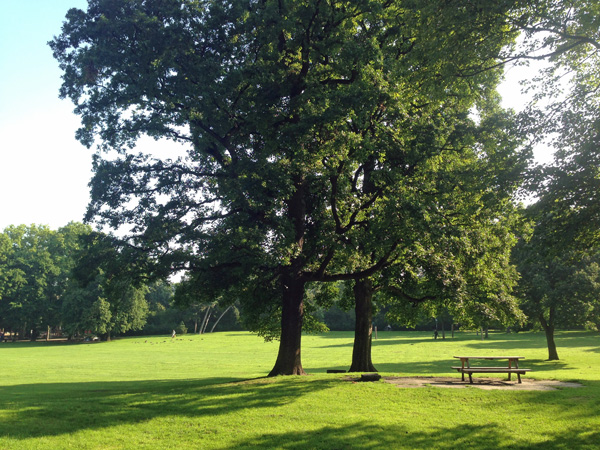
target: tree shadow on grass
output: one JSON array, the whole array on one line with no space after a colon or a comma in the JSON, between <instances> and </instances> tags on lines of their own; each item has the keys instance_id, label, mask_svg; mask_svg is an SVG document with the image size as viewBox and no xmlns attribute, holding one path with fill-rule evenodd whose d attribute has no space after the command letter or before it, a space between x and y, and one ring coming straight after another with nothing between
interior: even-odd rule
<instances>
[{"instance_id":1,"label":"tree shadow on grass","mask_svg":"<svg viewBox=\"0 0 600 450\"><path fill-rule=\"evenodd\" d=\"M413 361L404 363L391 363L379 362L375 360L373 363L377 371L384 373L406 373L414 375L427 376L433 374L437 374L445 372L451 372L450 367L450 361L435 361L417 362ZM317 367L305 366L304 368L309 373L325 373L329 370L333 369L342 370L347 370L350 366L349 364L346 366ZM451 371L455 373L457 371Z\"/></svg>"},{"instance_id":2,"label":"tree shadow on grass","mask_svg":"<svg viewBox=\"0 0 600 450\"><path fill-rule=\"evenodd\" d=\"M170 416L204 417L222 415L249 408L275 408L295 401L306 393L328 388L331 383L339 383L339 380L319 380L315 383L307 382L289 377L285 379L259 379L233 382L226 379L133 381L123 382L61 383L8 386L0 387L0 411L4 410L5 416L0 423L0 436L21 439L67 434L90 429L100 429L126 423L140 423L151 419Z\"/></svg>"},{"instance_id":3,"label":"tree shadow on grass","mask_svg":"<svg viewBox=\"0 0 600 450\"><path fill-rule=\"evenodd\" d=\"M375 333L373 331L373 343L380 342L392 341L396 343L402 343L422 341L429 341L433 340L433 331L429 332L413 331L406 332L388 331L379 330L377 334L377 340L375 337ZM329 332L318 334L319 339L332 341L341 340L349 340L351 346L354 339L355 333L352 331L332 331L334 332ZM342 346L348 345L347 343L343 343Z\"/></svg>"},{"instance_id":4,"label":"tree shadow on grass","mask_svg":"<svg viewBox=\"0 0 600 450\"><path fill-rule=\"evenodd\" d=\"M37 341L22 340L14 342L10 341L0 342L0 348L4 351L37 348L63 347L70 346L79 346L100 345L104 343L100 341L83 341L53 340L47 341L41 340Z\"/></svg>"},{"instance_id":5,"label":"tree shadow on grass","mask_svg":"<svg viewBox=\"0 0 600 450\"><path fill-rule=\"evenodd\" d=\"M500 346L505 345L510 345L513 341L515 346L526 348L545 348L547 345L546 337L544 332L527 332L525 333L515 333L505 334L491 333L489 339L481 340L471 339L473 345L487 345L491 346L496 345ZM600 335L596 332L572 331L556 331L555 336L556 343L560 347L565 347L600 346Z\"/></svg>"},{"instance_id":6,"label":"tree shadow on grass","mask_svg":"<svg viewBox=\"0 0 600 450\"><path fill-rule=\"evenodd\" d=\"M518 333L490 332L489 338L483 340L473 332L456 332L454 339L447 332L446 339L441 338L441 333L437 340L433 338L433 334L429 332L389 332L379 332L378 339L372 339L372 346L412 345L425 343L440 346L458 344L479 351L484 347L488 349L497 349L510 352L515 348L519 351L530 349L535 350L546 349L547 346L544 333ZM572 331L559 331L556 335L557 344L559 348L564 347L579 347L586 346L597 347L587 351L600 352L600 334L592 332ZM352 348L354 334L350 332L332 332L318 335L326 342L334 342L338 340L346 340L346 342L323 345L318 345L319 348Z\"/></svg>"},{"instance_id":7,"label":"tree shadow on grass","mask_svg":"<svg viewBox=\"0 0 600 450\"><path fill-rule=\"evenodd\" d=\"M409 374L413 376L425 376L436 375L446 373L450 376L456 375L458 372L450 367L460 365L460 361L449 356L448 359L436 360L400 362L401 358L396 362L380 362L375 359L373 363L378 372L387 373ZM520 367L524 368L531 369L533 374L548 371L553 371L559 369L566 369L570 368L568 363L561 361L549 361L538 359L527 359L520 362ZM325 373L329 370L333 369L340 370L347 370L350 366L312 367L306 364L305 369L310 373ZM496 363L499 367L507 361ZM487 365L483 359L479 365ZM473 363L474 368L478 363ZM499 373L498 377L504 376Z\"/></svg>"},{"instance_id":8,"label":"tree shadow on grass","mask_svg":"<svg viewBox=\"0 0 600 450\"><path fill-rule=\"evenodd\" d=\"M528 449L538 450L577 448L595 448L600 438L600 432L589 433L589 430L572 429L567 432L561 431L545 437L544 442L538 443L519 441L493 424L483 426L466 424L452 427L438 427L435 432L414 431L402 426L382 426L359 422L354 424L340 427L327 426L309 433L303 432L291 432L280 434L267 434L244 441L238 441L233 445L237 449L275 448L282 449L348 449L365 450L388 449Z\"/></svg>"},{"instance_id":9,"label":"tree shadow on grass","mask_svg":"<svg viewBox=\"0 0 600 450\"><path fill-rule=\"evenodd\" d=\"M395 345L400 346L412 345L424 343L430 343L433 345L442 345L446 343L450 344L453 340L449 339L444 340L440 338L436 341L433 337L425 338L414 338L406 339L399 337L391 337L384 339L372 339L372 347L383 346L391 346ZM353 341L349 341L349 342L337 344L323 345L318 346L318 348L353 348Z\"/></svg>"},{"instance_id":10,"label":"tree shadow on grass","mask_svg":"<svg viewBox=\"0 0 600 450\"><path fill-rule=\"evenodd\" d=\"M496 354L520 353L514 356L525 356L522 353L532 350L536 352L542 351L546 355L548 351L545 339L543 342L533 343L527 345L526 341L523 342L519 342L518 348L515 349L503 342L484 341L486 342L479 345L475 343L469 344L464 344L464 348L473 348L472 354L480 354L488 350L494 350ZM556 339L557 350L560 357L561 353L561 349L577 348L591 346L587 342L572 340ZM600 347L596 347L592 348L586 348L584 352L593 353L600 353ZM531 361L542 361L540 360L526 358L523 362L528 363ZM559 363L560 361L552 361L555 363ZM548 360L544 360L545 362L549 362Z\"/></svg>"},{"instance_id":11,"label":"tree shadow on grass","mask_svg":"<svg viewBox=\"0 0 600 450\"><path fill-rule=\"evenodd\" d=\"M227 379L177 380L161 380L136 382L60 383L0 387L0 409L4 413L0 425L0 437L7 437L14 441L43 437L61 436L88 430L101 430L122 424L141 425L153 419L174 417L191 419L196 424L220 416L225 423L238 413L274 409L293 404L305 395L333 388L347 382L334 377L330 379L303 377L277 377L233 382ZM571 392L563 391L537 393L511 392L507 397L513 416L525 418L534 410L549 408L575 426L567 429L563 426L553 434L544 435L544 445L517 441L504 428L492 424L469 424L469 416L462 417L464 424L459 425L440 422L424 431L415 423L415 417L403 417L403 405L397 404L398 425L378 424L378 414L390 414L390 396L376 396L372 398L362 420L357 421L358 409L350 416L346 415L347 404L329 405L335 410L339 406L339 415L323 416L335 423L321 423L313 432L301 431L270 432L265 425L252 436L229 441L227 448L337 449L422 448L452 449L457 448L522 448L537 449L594 447L600 438L600 433L590 427L590 419L600 414L596 393L600 391L600 383L594 382L584 391ZM480 391L471 393L471 398L500 395L495 393ZM356 383L356 395L368 395L362 383ZM449 402L455 401L451 393L443 392ZM433 398L438 398L441 391L437 387L434 392ZM290 415L298 410L290 408ZM280 408L278 414L287 414ZM427 393L421 399L430 398ZM282 416L287 422L291 418ZM425 413L423 420L429 420Z\"/></svg>"}]
</instances>

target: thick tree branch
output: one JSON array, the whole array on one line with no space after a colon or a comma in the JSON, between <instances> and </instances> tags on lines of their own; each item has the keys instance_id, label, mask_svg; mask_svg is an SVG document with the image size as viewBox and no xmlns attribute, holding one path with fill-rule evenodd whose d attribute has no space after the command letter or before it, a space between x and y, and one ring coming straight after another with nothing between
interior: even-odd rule
<instances>
[{"instance_id":1,"label":"thick tree branch","mask_svg":"<svg viewBox=\"0 0 600 450\"><path fill-rule=\"evenodd\" d=\"M427 295L420 297L414 297L408 294L401 289L396 286L388 285L381 287L381 290L384 290L392 294L403 298L409 301L415 306L423 302L436 300L437 297L431 295Z\"/></svg>"},{"instance_id":2,"label":"thick tree branch","mask_svg":"<svg viewBox=\"0 0 600 450\"><path fill-rule=\"evenodd\" d=\"M363 278L373 275L388 265L390 261L394 259L392 256L401 241L396 241L391 246L389 250L374 264L370 267L364 270L350 273L336 274L327 275L327 274L316 272L303 272L303 278L308 282L314 281L329 282L352 280Z\"/></svg>"}]
</instances>

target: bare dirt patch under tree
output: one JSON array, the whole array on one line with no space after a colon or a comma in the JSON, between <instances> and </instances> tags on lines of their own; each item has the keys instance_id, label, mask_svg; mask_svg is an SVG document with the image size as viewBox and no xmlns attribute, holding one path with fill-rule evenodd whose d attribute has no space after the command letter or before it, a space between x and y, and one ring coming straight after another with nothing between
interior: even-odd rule
<instances>
[{"instance_id":1,"label":"bare dirt patch under tree","mask_svg":"<svg viewBox=\"0 0 600 450\"><path fill-rule=\"evenodd\" d=\"M497 378L478 377L473 379L473 385L467 381L463 381L459 378L447 377L383 377L382 381L395 385L401 388L418 388L430 386L449 388L463 388L470 387L482 389L527 390L538 390L542 391L555 390L559 388L575 388L584 387L580 384L575 382L565 382L554 380L539 380L522 378L522 382L520 385L516 380L510 381L505 379Z\"/></svg>"}]
</instances>

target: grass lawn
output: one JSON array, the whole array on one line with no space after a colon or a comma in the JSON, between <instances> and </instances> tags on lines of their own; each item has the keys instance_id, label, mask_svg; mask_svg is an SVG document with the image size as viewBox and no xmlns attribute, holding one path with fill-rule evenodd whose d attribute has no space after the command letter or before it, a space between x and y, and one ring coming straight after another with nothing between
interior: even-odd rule
<instances>
[{"instance_id":1,"label":"grass lawn","mask_svg":"<svg viewBox=\"0 0 600 450\"><path fill-rule=\"evenodd\" d=\"M585 387L540 391L482 390L470 387L463 389L431 387L410 390L385 383L351 383L344 374L326 374L326 369L347 369L352 349L352 333L333 333L303 337L303 366L311 375L304 377L263 378L274 364L278 343L266 343L249 333L217 333L199 336L128 338L106 343L75 344L61 343L0 343L0 449L227 449L231 448L332 449L470 449L598 449L600 445L600 335L581 332L561 332L556 337L561 361L549 363L543 333L493 334L484 342L473 333L458 333L454 339L433 340L430 333L381 332L373 345L373 363L384 376L461 376L450 369L457 354L518 354L527 358L520 366L534 369L524 377L579 382Z\"/></svg>"}]
</instances>

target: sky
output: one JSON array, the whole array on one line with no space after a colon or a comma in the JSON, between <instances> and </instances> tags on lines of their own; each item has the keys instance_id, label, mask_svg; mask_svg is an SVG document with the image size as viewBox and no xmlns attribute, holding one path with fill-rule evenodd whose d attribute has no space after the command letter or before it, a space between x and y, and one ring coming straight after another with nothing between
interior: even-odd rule
<instances>
[{"instance_id":1,"label":"sky","mask_svg":"<svg viewBox=\"0 0 600 450\"><path fill-rule=\"evenodd\" d=\"M93 149L84 148L74 137L79 121L72 111L74 107L70 100L61 100L58 96L61 80L61 72L47 43L59 33L67 11L72 7L86 9L87 0L0 0L0 231L10 225L31 224L47 225L55 230L72 221L82 221L89 198L88 184L91 177L91 165ZM507 70L507 80L500 88L505 106L519 110L526 102L520 91L518 80L530 76L535 69L517 67ZM549 152L539 148L535 159L544 162L550 161Z\"/></svg>"}]
</instances>

